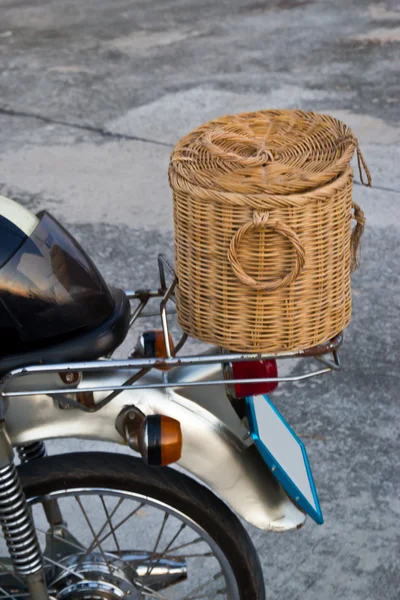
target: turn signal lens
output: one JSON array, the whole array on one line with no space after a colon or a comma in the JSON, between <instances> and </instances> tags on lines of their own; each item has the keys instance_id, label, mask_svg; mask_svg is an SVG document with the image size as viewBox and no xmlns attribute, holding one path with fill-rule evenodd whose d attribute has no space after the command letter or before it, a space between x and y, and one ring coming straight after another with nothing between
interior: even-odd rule
<instances>
[{"instance_id":1,"label":"turn signal lens","mask_svg":"<svg viewBox=\"0 0 400 600\"><path fill-rule=\"evenodd\" d=\"M253 379L274 378L278 377L278 373L276 360L259 360L261 361L238 362L232 363L232 371L234 379ZM248 383L235 384L235 394L237 398L243 398L248 396L272 393L278 386L278 382L261 382L257 383Z\"/></svg>"},{"instance_id":2,"label":"turn signal lens","mask_svg":"<svg viewBox=\"0 0 400 600\"><path fill-rule=\"evenodd\" d=\"M182 434L179 421L164 415L151 415L146 417L142 426L139 438L139 450L146 463L152 466L164 466L176 462L181 458L182 448Z\"/></svg>"}]
</instances>

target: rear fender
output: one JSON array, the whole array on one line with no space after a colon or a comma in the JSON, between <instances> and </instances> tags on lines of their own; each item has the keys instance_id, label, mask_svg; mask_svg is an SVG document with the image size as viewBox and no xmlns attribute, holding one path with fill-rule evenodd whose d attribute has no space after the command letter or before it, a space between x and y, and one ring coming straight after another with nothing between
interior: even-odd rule
<instances>
[{"instance_id":1,"label":"rear fender","mask_svg":"<svg viewBox=\"0 0 400 600\"><path fill-rule=\"evenodd\" d=\"M133 405L139 408L145 415L160 414L172 417L180 421L183 437L182 457L177 465L209 487L246 521L263 530L281 532L301 528L306 516L294 505L270 471L251 440L246 425L241 421L225 395L224 387L215 385L204 387L132 390L122 392L101 410L95 413L86 413L74 408L60 408L59 396L52 397L42 394L15 397L6 400L6 419L8 432L14 447L40 440L64 438L78 438L120 443L125 443L115 428L116 417L125 406ZM30 375L10 381L6 391L27 391L38 389L51 389L64 385L56 373ZM124 383L133 373L120 370L98 374L86 373L79 383L79 387L117 385ZM220 367L206 365L202 367L185 368L185 378L198 380L221 377ZM183 368L175 368L170 373L150 372L141 382L155 383L168 377L172 387L181 380ZM105 397L105 392L95 392L95 401Z\"/></svg>"}]
</instances>

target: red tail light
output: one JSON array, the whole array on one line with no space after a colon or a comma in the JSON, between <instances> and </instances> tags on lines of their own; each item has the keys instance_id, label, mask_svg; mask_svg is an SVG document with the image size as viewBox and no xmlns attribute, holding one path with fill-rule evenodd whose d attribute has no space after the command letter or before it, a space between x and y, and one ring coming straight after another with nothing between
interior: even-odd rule
<instances>
[{"instance_id":1,"label":"red tail light","mask_svg":"<svg viewBox=\"0 0 400 600\"><path fill-rule=\"evenodd\" d=\"M274 378L278 377L278 373L276 360L259 360L261 361L241 362L232 363L233 379L253 379ZM247 396L271 393L278 387L278 382L260 382L258 383L245 383L235 384L235 393L237 398L243 398Z\"/></svg>"}]
</instances>

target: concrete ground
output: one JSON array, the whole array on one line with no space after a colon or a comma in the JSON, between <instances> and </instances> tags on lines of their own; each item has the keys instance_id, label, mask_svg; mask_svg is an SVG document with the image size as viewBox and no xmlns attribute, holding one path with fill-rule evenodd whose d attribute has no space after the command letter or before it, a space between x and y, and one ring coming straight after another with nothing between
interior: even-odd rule
<instances>
[{"instance_id":1,"label":"concrete ground","mask_svg":"<svg viewBox=\"0 0 400 600\"><path fill-rule=\"evenodd\" d=\"M311 522L298 533L279 536L249 529L263 564L268 600L397 600L400 596L399 368L400 158L399 68L400 14L396 0L375 3L364 0L202 0L84 0L0 0L0 193L8 194L33 210L48 208L81 240L111 282L128 287L151 285L156 281L155 256L161 250L173 257L172 201L167 182L167 167L171 148L181 135L208 119L226 113L274 107L296 108L324 111L340 117L354 129L373 177L373 189L354 186L355 199L366 212L367 226L362 245L362 267L353 277L354 311L342 352L343 372L297 386L284 386L274 395L278 405L308 447L326 523L321 528ZM52 451L72 447L51 444Z\"/></svg>"}]
</instances>

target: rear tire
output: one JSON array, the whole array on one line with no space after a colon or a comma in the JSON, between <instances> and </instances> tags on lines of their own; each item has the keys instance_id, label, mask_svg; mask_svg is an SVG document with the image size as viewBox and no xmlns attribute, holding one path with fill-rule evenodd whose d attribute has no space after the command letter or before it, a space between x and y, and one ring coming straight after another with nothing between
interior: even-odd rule
<instances>
[{"instance_id":1,"label":"rear tire","mask_svg":"<svg viewBox=\"0 0 400 600\"><path fill-rule=\"evenodd\" d=\"M48 457L19 466L18 469L23 487L28 500L33 498L67 490L95 488L105 490L119 490L144 495L171 507L199 525L213 540L225 556L233 572L237 585L240 600L265 600L265 591L261 566L255 549L246 531L238 519L227 506L208 489L182 473L168 468L154 468L146 466L141 459L125 455L93 452L68 454Z\"/></svg>"}]
</instances>

